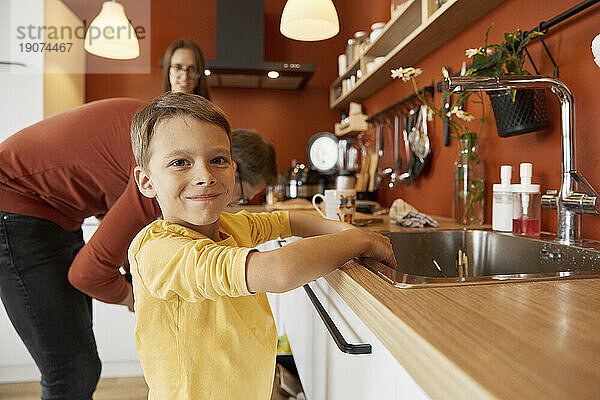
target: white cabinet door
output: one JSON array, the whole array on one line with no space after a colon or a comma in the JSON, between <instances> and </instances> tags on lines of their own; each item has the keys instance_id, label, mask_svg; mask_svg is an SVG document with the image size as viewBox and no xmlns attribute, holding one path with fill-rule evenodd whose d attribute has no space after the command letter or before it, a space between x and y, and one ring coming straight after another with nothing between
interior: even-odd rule
<instances>
[{"instance_id":1,"label":"white cabinet door","mask_svg":"<svg viewBox=\"0 0 600 400\"><path fill-rule=\"evenodd\" d=\"M102 363L102 377L142 376L142 370L137 353L133 336L135 325L135 315L124 306L104 303L93 299L93 327L99 356ZM98 222L93 216L85 220L82 228L85 242L89 240L97 228Z\"/></svg>"},{"instance_id":2,"label":"white cabinet door","mask_svg":"<svg viewBox=\"0 0 600 400\"><path fill-rule=\"evenodd\" d=\"M294 357L306 396L308 400L381 399L430 399L427 395L385 347L328 284L323 278L309 285L345 339L349 343L369 343L372 347L372 353L363 355L350 355L342 352L334 342L303 288L286 293L280 300L282 315Z\"/></svg>"}]
</instances>

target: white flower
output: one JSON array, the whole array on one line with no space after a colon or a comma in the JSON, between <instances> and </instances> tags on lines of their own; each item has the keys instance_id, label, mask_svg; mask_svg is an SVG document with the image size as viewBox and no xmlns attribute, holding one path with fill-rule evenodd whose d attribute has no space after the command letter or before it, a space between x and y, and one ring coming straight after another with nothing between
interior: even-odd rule
<instances>
[{"instance_id":1,"label":"white flower","mask_svg":"<svg viewBox=\"0 0 600 400\"><path fill-rule=\"evenodd\" d=\"M460 109L456 106L454 106L451 111L447 113L447 117L451 117L454 114L460 119L464 120L468 122L474 120L475 118L474 116Z\"/></svg>"},{"instance_id":2,"label":"white flower","mask_svg":"<svg viewBox=\"0 0 600 400\"><path fill-rule=\"evenodd\" d=\"M448 117L450 117L454 114L458 114L457 113L459 110L460 109L456 106L454 106L447 114Z\"/></svg>"},{"instance_id":3,"label":"white flower","mask_svg":"<svg viewBox=\"0 0 600 400\"><path fill-rule=\"evenodd\" d=\"M469 58L471 58L475 55L479 53L481 50L481 48L470 48L465 51L465 55Z\"/></svg>"},{"instance_id":4,"label":"white flower","mask_svg":"<svg viewBox=\"0 0 600 400\"><path fill-rule=\"evenodd\" d=\"M474 55L481 54L483 49L484 48L471 48L466 50L465 49L465 54L468 58L472 58ZM488 55L493 54L494 50L491 48L487 48L486 50L486 54Z\"/></svg>"},{"instance_id":5,"label":"white flower","mask_svg":"<svg viewBox=\"0 0 600 400\"><path fill-rule=\"evenodd\" d=\"M450 77L450 75L448 71L445 67L442 67L442 75L444 78L445 79L449 79Z\"/></svg>"},{"instance_id":6,"label":"white flower","mask_svg":"<svg viewBox=\"0 0 600 400\"><path fill-rule=\"evenodd\" d=\"M458 110L456 113L456 116L460 119L464 120L468 122L474 120L475 118L474 116L462 110Z\"/></svg>"},{"instance_id":7,"label":"white flower","mask_svg":"<svg viewBox=\"0 0 600 400\"><path fill-rule=\"evenodd\" d=\"M408 67L406 68L400 67L400 68L393 70L391 70L391 77L394 78L400 78L405 82L406 82L413 77L415 77L421 74L422 70L419 68Z\"/></svg>"}]
</instances>

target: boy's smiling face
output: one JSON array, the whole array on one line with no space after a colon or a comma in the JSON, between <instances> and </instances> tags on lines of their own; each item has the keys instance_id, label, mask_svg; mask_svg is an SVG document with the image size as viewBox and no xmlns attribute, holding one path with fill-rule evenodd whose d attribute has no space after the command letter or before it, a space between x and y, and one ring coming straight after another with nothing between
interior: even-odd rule
<instances>
[{"instance_id":1,"label":"boy's smiling face","mask_svg":"<svg viewBox=\"0 0 600 400\"><path fill-rule=\"evenodd\" d=\"M147 168L135 167L135 177L142 194L148 197L156 197L165 220L179 224L195 230L211 238L218 233L218 217L231 199L235 182L234 165L231 156L229 138L222 127L200 121L190 116L177 116L163 121L156 125L149 147Z\"/></svg>"}]
</instances>

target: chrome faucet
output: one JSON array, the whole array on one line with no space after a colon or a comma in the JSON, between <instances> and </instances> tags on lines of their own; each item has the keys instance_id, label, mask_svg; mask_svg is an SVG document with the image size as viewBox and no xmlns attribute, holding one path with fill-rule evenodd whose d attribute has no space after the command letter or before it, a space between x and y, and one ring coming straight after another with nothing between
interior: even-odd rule
<instances>
[{"instance_id":1,"label":"chrome faucet","mask_svg":"<svg viewBox=\"0 0 600 400\"><path fill-rule=\"evenodd\" d=\"M598 193L577 170L576 131L574 101L573 95L569 89L562 81L548 76L516 75L496 77L474 77L470 76L452 77L445 74L443 85L445 91L458 93L472 91L497 91L502 90L548 88L557 96L561 104L562 158L562 181L560 191L548 191L542 198L542 206L557 209L558 223L557 240L562 243L573 244L580 239L580 214L584 213L593 214L600 214L600 204L598 204ZM584 193L575 192L575 182L579 187Z\"/></svg>"}]
</instances>

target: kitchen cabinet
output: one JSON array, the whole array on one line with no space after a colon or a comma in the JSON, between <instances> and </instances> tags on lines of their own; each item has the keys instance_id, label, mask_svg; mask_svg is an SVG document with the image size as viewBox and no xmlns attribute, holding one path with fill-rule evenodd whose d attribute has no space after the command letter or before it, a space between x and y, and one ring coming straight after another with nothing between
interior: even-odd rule
<instances>
[{"instance_id":1,"label":"kitchen cabinet","mask_svg":"<svg viewBox=\"0 0 600 400\"><path fill-rule=\"evenodd\" d=\"M315 400L322 399L334 400L351 399L430 399L427 395L394 357L330 286L325 279L321 278L309 285L312 289L348 343L369 343L372 347L372 353L363 355L350 355L340 352L302 287L286 293L279 295L279 314L280 324L284 326L289 340L294 358L307 399Z\"/></svg>"},{"instance_id":2,"label":"kitchen cabinet","mask_svg":"<svg viewBox=\"0 0 600 400\"><path fill-rule=\"evenodd\" d=\"M481 17L503 2L505 0L449 0L438 9L435 0L408 0L385 26L380 36L366 48L364 54L352 63L344 74L338 77L330 87L330 109L345 109L352 101L359 102L369 97L391 81L390 69L412 66L443 45ZM350 89L344 88L344 81L352 76L357 76L360 69L361 78L357 79L355 86ZM383 61L367 73L367 65L378 57L384 57Z\"/></svg>"}]
</instances>

